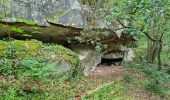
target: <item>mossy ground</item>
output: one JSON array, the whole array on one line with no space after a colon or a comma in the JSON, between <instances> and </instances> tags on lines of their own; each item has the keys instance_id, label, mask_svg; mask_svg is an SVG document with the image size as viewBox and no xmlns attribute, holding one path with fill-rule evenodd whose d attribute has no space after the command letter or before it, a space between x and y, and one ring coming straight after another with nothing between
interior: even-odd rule
<instances>
[{"instance_id":1,"label":"mossy ground","mask_svg":"<svg viewBox=\"0 0 170 100\"><path fill-rule=\"evenodd\" d=\"M42 99L47 100L45 99L59 98L55 96L59 96L62 98L68 97L71 94L67 91L60 96L60 95L56 93L60 93L57 91L63 91L61 82L66 82L70 80L74 79L74 77L78 76L79 71L79 59L77 55L77 54L66 48L62 46L55 44L43 44L42 42L35 40L22 41L20 40L15 40L11 41L0 41L0 99L5 100L3 99L10 100L24 100L33 99L37 100L38 99ZM64 60L71 68L67 72L61 73L60 74L59 66L56 64L62 60ZM66 95L68 92L68 96L64 96L62 97L62 95Z\"/></svg>"},{"instance_id":2,"label":"mossy ground","mask_svg":"<svg viewBox=\"0 0 170 100\"><path fill-rule=\"evenodd\" d=\"M19 53L16 55L18 56L25 57L26 55L35 56L46 56L51 57L49 56L54 56L56 61L59 60L60 60L64 59L67 63L71 64L75 64L75 65L79 62L77 61L78 59L76 53L75 53L72 51L60 45L50 44L43 44L42 42L35 40L28 41L30 40L24 41L19 40L16 40L8 42L2 41L0 41L0 55L3 56L4 56L4 52L7 52L9 48L10 49L12 49L7 47L12 46L13 46L14 51Z\"/></svg>"}]
</instances>

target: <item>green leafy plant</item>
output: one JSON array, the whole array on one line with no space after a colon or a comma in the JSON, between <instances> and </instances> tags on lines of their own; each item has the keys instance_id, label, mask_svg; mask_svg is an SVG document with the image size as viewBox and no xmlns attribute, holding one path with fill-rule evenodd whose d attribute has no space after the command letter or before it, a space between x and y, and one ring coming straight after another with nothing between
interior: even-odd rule
<instances>
[{"instance_id":1,"label":"green leafy plant","mask_svg":"<svg viewBox=\"0 0 170 100\"><path fill-rule=\"evenodd\" d=\"M170 95L170 94L168 94L170 91L166 89L168 88L164 86L165 84L166 83L170 81L170 76L163 72L158 71L154 70L150 70L150 72L149 76L152 78L144 83L144 87L154 93L156 93L163 96ZM148 74L148 72L146 73Z\"/></svg>"},{"instance_id":2,"label":"green leafy plant","mask_svg":"<svg viewBox=\"0 0 170 100\"><path fill-rule=\"evenodd\" d=\"M6 50L4 52L4 57L7 58L16 58L19 53L17 50L18 47L17 46L15 43L10 42L7 46L6 44Z\"/></svg>"}]
</instances>

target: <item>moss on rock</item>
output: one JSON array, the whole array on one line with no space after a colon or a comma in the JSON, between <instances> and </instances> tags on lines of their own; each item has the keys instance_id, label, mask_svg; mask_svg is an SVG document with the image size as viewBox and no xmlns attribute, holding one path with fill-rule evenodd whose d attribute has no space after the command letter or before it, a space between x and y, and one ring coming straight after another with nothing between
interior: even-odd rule
<instances>
[{"instance_id":1,"label":"moss on rock","mask_svg":"<svg viewBox=\"0 0 170 100\"><path fill-rule=\"evenodd\" d=\"M17 46L20 47L21 52L22 51L26 50L30 53L34 52L38 52L39 49L40 51L40 42L39 42L35 40L29 41L24 41L16 40L12 42L16 43Z\"/></svg>"},{"instance_id":2,"label":"moss on rock","mask_svg":"<svg viewBox=\"0 0 170 100\"><path fill-rule=\"evenodd\" d=\"M75 74L79 73L79 58L76 53L75 53L69 49L66 48L60 45L54 44L43 44L42 42L35 40L31 40L23 41L19 40L15 40L13 41L8 42L2 41L0 41L0 53L1 59L4 58L11 59L17 61L16 63L18 62L22 62L22 60L27 60L32 59L30 60L35 61L41 64L41 63L45 65L42 66L48 66L46 65L53 64L50 66L55 66L55 67L63 69L62 67L69 67L69 70L66 68L64 68L68 70L66 73L70 73L68 75L70 76L74 74L75 77ZM62 62L63 64L62 60L65 63L60 66L61 64L59 63ZM68 66L62 66L65 65L67 65ZM59 73L62 74L64 73Z\"/></svg>"}]
</instances>

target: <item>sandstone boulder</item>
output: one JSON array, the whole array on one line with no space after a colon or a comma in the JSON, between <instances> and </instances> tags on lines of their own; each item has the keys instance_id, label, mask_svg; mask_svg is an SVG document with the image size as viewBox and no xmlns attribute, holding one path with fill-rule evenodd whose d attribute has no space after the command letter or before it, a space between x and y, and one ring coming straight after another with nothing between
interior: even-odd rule
<instances>
[{"instance_id":1,"label":"sandstone boulder","mask_svg":"<svg viewBox=\"0 0 170 100\"><path fill-rule=\"evenodd\" d=\"M79 44L81 45L73 45L69 47L73 50L73 51L77 53L80 59L81 68L83 68L85 76L86 75L88 75L89 71L90 71L94 70L97 65L101 63L101 54L96 51L94 47L95 46L87 45L83 45Z\"/></svg>"}]
</instances>

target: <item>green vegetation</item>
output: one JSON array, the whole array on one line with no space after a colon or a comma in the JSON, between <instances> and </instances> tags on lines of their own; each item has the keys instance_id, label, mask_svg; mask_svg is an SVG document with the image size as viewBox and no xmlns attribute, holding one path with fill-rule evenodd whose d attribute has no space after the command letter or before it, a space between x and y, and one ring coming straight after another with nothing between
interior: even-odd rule
<instances>
[{"instance_id":1,"label":"green vegetation","mask_svg":"<svg viewBox=\"0 0 170 100\"><path fill-rule=\"evenodd\" d=\"M37 74L44 74L44 70L45 71L49 69L52 71L55 71L55 66L57 69L57 63L62 60L63 60L70 65L71 65L72 70L78 67L79 65L79 60L75 53L74 53L70 50L58 45L50 45L44 44L44 46L41 42L33 40L31 41L25 41L13 40L15 41L11 41L7 42L1 41L1 64L0 62L1 68L1 74L14 75L22 73L22 74L26 74L30 73L30 75L35 75L42 76ZM31 70L27 72L26 70ZM35 71L35 74L32 74L32 72L34 73ZM23 72L24 70L25 72L25 73ZM22 76L24 75L19 75Z\"/></svg>"},{"instance_id":2,"label":"green vegetation","mask_svg":"<svg viewBox=\"0 0 170 100\"><path fill-rule=\"evenodd\" d=\"M82 96L82 100L104 100L102 99L107 100L113 99L116 100L131 100L132 98L130 91L129 92L128 88L124 87L127 86L122 82L118 82L113 84L112 84L103 88L96 92L90 95L83 97Z\"/></svg>"},{"instance_id":3,"label":"green vegetation","mask_svg":"<svg viewBox=\"0 0 170 100\"><path fill-rule=\"evenodd\" d=\"M136 44L130 43L126 47L133 47L136 53L136 56L134 60L129 62L124 61L121 68L126 69L123 75L119 75L122 79L115 81L117 76L111 75L115 77L115 79L106 79L101 76L82 77L82 72L83 70L80 65L80 60L77 54L63 46L52 43L45 43L35 40L16 40L11 38L11 33L21 36L32 38L32 33L40 33L42 32L35 31L31 33L27 33L16 25L9 25L6 15L11 12L4 8L10 8L9 4L3 4L5 0L0 0L0 5L3 9L0 10L4 10L4 15L0 15L0 31L8 34L8 38L0 41L0 100L66 100L70 99L95 100L126 100L139 99L150 100L152 96L157 99L164 99L170 100L170 27L170 0L80 0L82 4L86 4L92 8L89 15L89 27L81 32L83 37L76 37L80 42L84 42L86 37L88 42L96 46L96 48L101 54L102 48L99 37L103 37L116 34L114 32L124 29L123 34L125 36L134 35L137 39ZM108 24L110 29L99 29L90 30L97 24L94 24L102 18ZM29 26L33 29L38 29L36 23L19 18L17 21L27 26ZM41 26L42 31L46 29L52 32L53 26L48 29ZM62 30L68 31L63 27L58 27ZM105 86L105 84L110 83L111 80L111 84ZM61 10L61 15L64 14ZM119 23L120 28L117 28ZM102 87L98 89L99 85ZM95 91L91 93L90 91Z\"/></svg>"},{"instance_id":4,"label":"green vegetation","mask_svg":"<svg viewBox=\"0 0 170 100\"><path fill-rule=\"evenodd\" d=\"M43 44L40 42L35 40L29 41L23 41L15 40L13 41L6 42L4 41L0 41L1 46L0 44L1 49L0 50L1 54L0 61L0 94L0 99L5 99L7 100L12 99L16 100L21 99L25 100L26 99L39 99L56 98L57 93L58 89L62 89L61 82L67 80L73 80L73 79L81 74L80 68L78 68L79 66L79 59L75 53L74 53L70 50L63 47L63 46L51 44ZM62 67L61 69L58 65L58 63L64 59L66 64L70 65L70 69L66 72L61 72ZM63 98L67 97L64 96Z\"/></svg>"},{"instance_id":5,"label":"green vegetation","mask_svg":"<svg viewBox=\"0 0 170 100\"><path fill-rule=\"evenodd\" d=\"M131 63L133 62L130 63L125 66L128 67L132 73L135 72L137 72L143 75L143 78L134 80L131 81L137 81L139 82L135 85L139 85L139 86L148 90L152 93L156 94L160 94L158 95L168 97L170 96L170 90L169 86L170 82L170 75L167 74L167 73L160 71L159 72L155 66L157 65L149 64L150 63L141 64Z\"/></svg>"}]
</instances>

